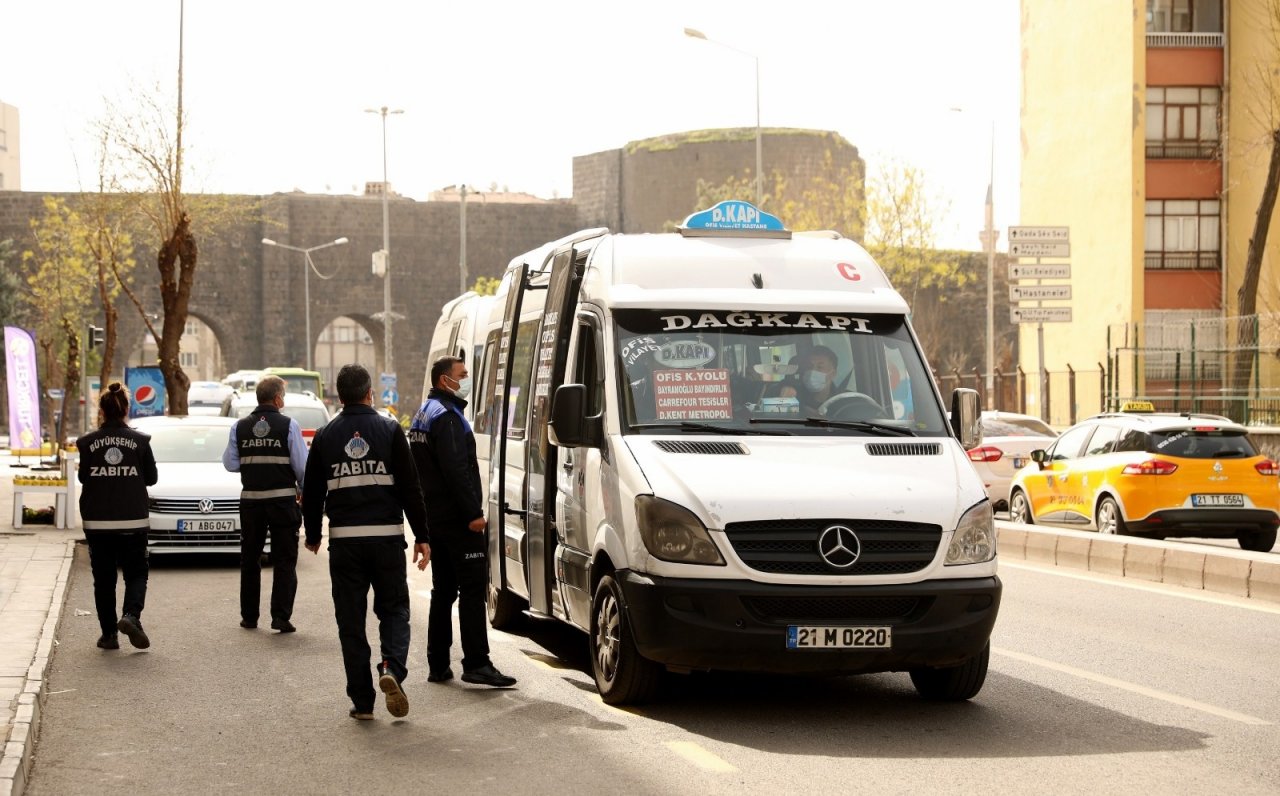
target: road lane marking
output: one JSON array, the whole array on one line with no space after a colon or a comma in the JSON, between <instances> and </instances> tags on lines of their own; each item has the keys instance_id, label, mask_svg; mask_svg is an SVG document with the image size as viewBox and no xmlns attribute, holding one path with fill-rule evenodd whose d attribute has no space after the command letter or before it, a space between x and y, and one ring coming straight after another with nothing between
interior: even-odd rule
<instances>
[{"instance_id":1,"label":"road lane marking","mask_svg":"<svg viewBox=\"0 0 1280 796\"><path fill-rule=\"evenodd\" d=\"M1131 579L1093 573L1063 571L1058 568L1050 566L1043 567L1021 563L1011 563L1001 559L999 567L1034 572L1090 582L1117 586L1152 593L1176 597L1229 607L1236 607L1280 616L1280 605L1271 605L1244 597L1225 595L1221 597L1210 596L1206 593L1168 584L1135 582Z\"/></svg>"},{"instance_id":2,"label":"road lane marking","mask_svg":"<svg viewBox=\"0 0 1280 796\"><path fill-rule=\"evenodd\" d=\"M1272 722L1252 716L1222 708L1177 695L1048 660L1002 648L995 648L991 650L997 654L1037 666L1134 693L1161 701L1243 723L1256 726L1270 726Z\"/></svg>"},{"instance_id":3,"label":"road lane marking","mask_svg":"<svg viewBox=\"0 0 1280 796\"><path fill-rule=\"evenodd\" d=\"M664 744L674 752L701 769L716 773L732 773L738 771L735 767L694 742L686 741L669 741Z\"/></svg>"}]
</instances>

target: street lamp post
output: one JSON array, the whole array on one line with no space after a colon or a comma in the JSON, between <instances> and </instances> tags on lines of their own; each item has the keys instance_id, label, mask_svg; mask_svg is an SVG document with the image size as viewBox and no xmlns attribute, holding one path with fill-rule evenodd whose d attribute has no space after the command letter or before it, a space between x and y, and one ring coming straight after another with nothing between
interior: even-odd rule
<instances>
[{"instance_id":1,"label":"street lamp post","mask_svg":"<svg viewBox=\"0 0 1280 796\"><path fill-rule=\"evenodd\" d=\"M392 344L393 340L392 330L393 316L391 309L391 290L389 244L389 189L387 171L386 117L390 114L401 114L405 112L400 109L389 110L386 105L376 109L366 109L365 112L379 114L382 120L382 149L383 171L382 194L383 224L383 243L381 252L383 265L384 297L383 323L384 327L384 367L386 373L394 373L393 354Z\"/></svg>"},{"instance_id":2,"label":"street lamp post","mask_svg":"<svg viewBox=\"0 0 1280 796\"><path fill-rule=\"evenodd\" d=\"M702 40L722 46L753 59L755 68L756 120L755 152L756 158L755 172L756 194L756 203L757 207L761 206L763 201L762 141L760 117L760 79L759 58L754 54L715 39L711 39L702 32L691 28L684 28L684 35L688 37Z\"/></svg>"},{"instance_id":3,"label":"street lamp post","mask_svg":"<svg viewBox=\"0 0 1280 796\"><path fill-rule=\"evenodd\" d=\"M311 258L311 253L323 249L347 244L349 240L345 236L329 242L308 248L297 247L280 243L268 238L262 238L262 244L292 251L301 252L304 256L304 296L305 306L306 366L307 370L314 370L312 352L311 319L311 306L309 290L309 276L314 267Z\"/></svg>"}]
</instances>

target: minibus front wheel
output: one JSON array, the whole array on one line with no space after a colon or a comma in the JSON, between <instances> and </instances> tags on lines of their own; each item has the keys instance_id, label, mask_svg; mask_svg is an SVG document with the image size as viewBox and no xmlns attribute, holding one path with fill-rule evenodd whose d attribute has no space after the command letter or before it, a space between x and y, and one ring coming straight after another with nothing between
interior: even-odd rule
<instances>
[{"instance_id":1,"label":"minibus front wheel","mask_svg":"<svg viewBox=\"0 0 1280 796\"><path fill-rule=\"evenodd\" d=\"M644 703L656 695L663 670L655 663L643 657L637 650L627 618L621 588L611 573L601 577L594 594L589 642L594 678L603 701L612 705Z\"/></svg>"}]
</instances>

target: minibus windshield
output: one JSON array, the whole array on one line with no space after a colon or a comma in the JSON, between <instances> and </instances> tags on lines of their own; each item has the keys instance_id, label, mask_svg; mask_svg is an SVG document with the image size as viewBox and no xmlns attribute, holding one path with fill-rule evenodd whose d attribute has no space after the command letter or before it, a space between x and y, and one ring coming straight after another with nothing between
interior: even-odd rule
<instances>
[{"instance_id":1,"label":"minibus windshield","mask_svg":"<svg viewBox=\"0 0 1280 796\"><path fill-rule=\"evenodd\" d=\"M695 433L698 425L756 433L772 428L794 435L884 436L900 429L904 436L947 436L946 422L933 385L903 316L814 312L735 311L684 309L620 309L614 311L617 364L625 433L672 434Z\"/></svg>"}]
</instances>

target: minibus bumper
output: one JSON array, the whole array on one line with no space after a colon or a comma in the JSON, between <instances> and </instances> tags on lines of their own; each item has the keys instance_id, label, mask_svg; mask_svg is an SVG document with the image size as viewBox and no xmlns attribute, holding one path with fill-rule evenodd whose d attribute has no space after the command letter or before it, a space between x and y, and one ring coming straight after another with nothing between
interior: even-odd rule
<instances>
[{"instance_id":1,"label":"minibus bumper","mask_svg":"<svg viewBox=\"0 0 1280 796\"><path fill-rule=\"evenodd\" d=\"M622 588L632 637L641 656L677 670L731 670L781 673L846 674L893 671L958 664L980 653L990 638L999 606L1003 586L997 576L968 579L931 580L908 584L861 586L808 586L767 584L738 580L702 580L663 578L622 570L616 576ZM890 628L888 648L788 649L789 626L829 628L861 627Z\"/></svg>"}]
</instances>

